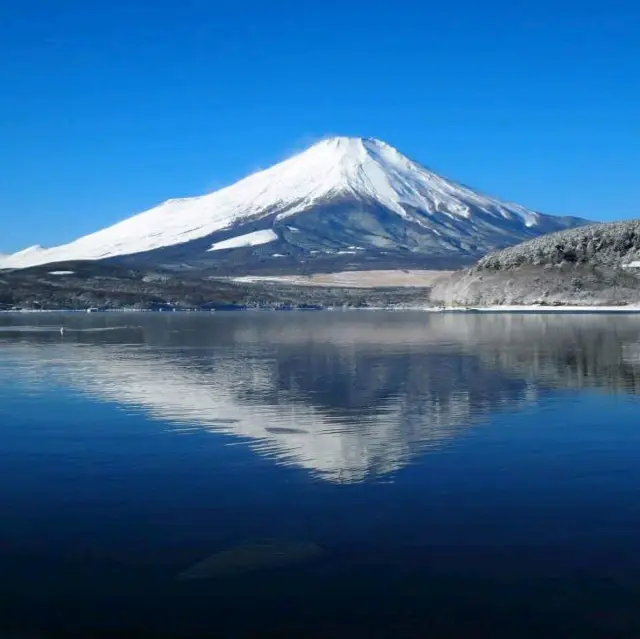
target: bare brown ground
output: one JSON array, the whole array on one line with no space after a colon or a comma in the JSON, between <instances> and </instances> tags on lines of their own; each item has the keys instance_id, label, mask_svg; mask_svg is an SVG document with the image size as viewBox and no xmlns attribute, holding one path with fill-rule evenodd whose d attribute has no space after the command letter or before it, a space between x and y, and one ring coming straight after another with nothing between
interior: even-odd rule
<instances>
[{"instance_id":1,"label":"bare brown ground","mask_svg":"<svg viewBox=\"0 0 640 639\"><path fill-rule=\"evenodd\" d=\"M280 282L303 286L317 286L355 288L400 287L431 287L436 282L449 276L452 271L421 270L374 270L372 271L351 271L336 273L324 273L309 275L250 276L232 278L234 281L255 282Z\"/></svg>"}]
</instances>

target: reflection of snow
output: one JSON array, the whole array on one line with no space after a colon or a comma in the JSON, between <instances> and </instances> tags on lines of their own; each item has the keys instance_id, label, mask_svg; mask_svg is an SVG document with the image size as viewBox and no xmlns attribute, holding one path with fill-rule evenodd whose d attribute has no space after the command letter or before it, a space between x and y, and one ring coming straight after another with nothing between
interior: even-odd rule
<instances>
[{"instance_id":1,"label":"reflection of snow","mask_svg":"<svg viewBox=\"0 0 640 639\"><path fill-rule=\"evenodd\" d=\"M432 382L420 372L420 379L413 382L414 392L395 393L374 407L362 406L340 409L315 405L294 389L282 389L283 381L275 360L241 357L216 359L211 367L198 366L197 361L181 360L149 349L61 344L29 349L32 368L50 367L70 385L99 399L141 408L154 418L169 422L176 431L186 432L203 429L249 439L249 444L255 451L285 465L298 465L328 480L342 482L358 482L368 476L388 474L403 467L419 452L454 437L457 431L478 419L482 406L473 406L468 393L463 388L444 393L430 391ZM343 366L357 368L357 362L344 361ZM384 371L380 382L382 390L386 389ZM25 347L16 354L25 358ZM348 383L356 387L356 380L349 378ZM355 387L345 391L353 396Z\"/></svg>"},{"instance_id":2,"label":"reflection of snow","mask_svg":"<svg viewBox=\"0 0 640 639\"><path fill-rule=\"evenodd\" d=\"M216 364L216 371L200 371L120 351L97 349L89 356L90 370L83 362L88 353L76 352L66 353L68 364L65 372L72 384L97 397L144 408L151 416L174 423L178 429L187 430L196 427L252 439L252 448L285 464L299 465L320 474L327 479L349 482L361 480L375 468L376 474L389 473L403 466L411 454L412 442L404 440L397 431L408 411L405 400L397 399L390 401L383 411L356 421L345 422L310 405L286 401L271 405L259 402L239 401L237 394L239 379L243 388L257 391L274 386L273 370L268 361L224 361ZM433 405L430 422L420 437L434 443L449 436L450 420L463 421L469 417L469 410L464 401L453 400L449 405Z\"/></svg>"}]
</instances>

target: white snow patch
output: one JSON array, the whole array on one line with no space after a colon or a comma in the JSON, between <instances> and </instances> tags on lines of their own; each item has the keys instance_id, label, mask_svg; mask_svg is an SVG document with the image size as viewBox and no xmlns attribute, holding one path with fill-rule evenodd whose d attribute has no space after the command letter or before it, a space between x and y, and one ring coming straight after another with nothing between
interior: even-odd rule
<instances>
[{"instance_id":1,"label":"white snow patch","mask_svg":"<svg viewBox=\"0 0 640 639\"><path fill-rule=\"evenodd\" d=\"M278 235L271 229L264 229L218 242L212 245L209 251L212 251L252 246L260 245L268 243L278 239Z\"/></svg>"},{"instance_id":2,"label":"white snow patch","mask_svg":"<svg viewBox=\"0 0 640 639\"><path fill-rule=\"evenodd\" d=\"M47 274L51 275L58 276L72 275L76 272L72 271L69 271L61 270L59 271L51 271Z\"/></svg>"},{"instance_id":3,"label":"white snow patch","mask_svg":"<svg viewBox=\"0 0 640 639\"><path fill-rule=\"evenodd\" d=\"M640 261L633 261L631 262L623 265L623 268L640 268Z\"/></svg>"}]
</instances>

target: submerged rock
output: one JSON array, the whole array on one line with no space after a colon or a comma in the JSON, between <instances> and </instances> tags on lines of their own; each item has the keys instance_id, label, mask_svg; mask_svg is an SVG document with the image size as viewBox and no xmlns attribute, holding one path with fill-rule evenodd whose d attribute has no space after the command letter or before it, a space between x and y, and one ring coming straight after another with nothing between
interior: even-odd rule
<instances>
[{"instance_id":1,"label":"submerged rock","mask_svg":"<svg viewBox=\"0 0 640 639\"><path fill-rule=\"evenodd\" d=\"M178 579L185 580L208 579L238 573L275 567L312 560L326 552L322 547L312 542L268 542L266 543L254 544L239 546L216 553L195 564L179 574Z\"/></svg>"}]
</instances>

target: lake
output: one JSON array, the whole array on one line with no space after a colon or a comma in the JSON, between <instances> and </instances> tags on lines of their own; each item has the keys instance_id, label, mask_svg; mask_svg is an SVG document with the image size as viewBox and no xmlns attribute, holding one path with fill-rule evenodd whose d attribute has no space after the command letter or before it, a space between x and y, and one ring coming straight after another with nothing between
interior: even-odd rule
<instances>
[{"instance_id":1,"label":"lake","mask_svg":"<svg viewBox=\"0 0 640 639\"><path fill-rule=\"evenodd\" d=\"M0 314L0 636L18 637L261 637L640 637L640 316L488 314L353 311L317 312L34 314Z\"/></svg>"}]
</instances>

